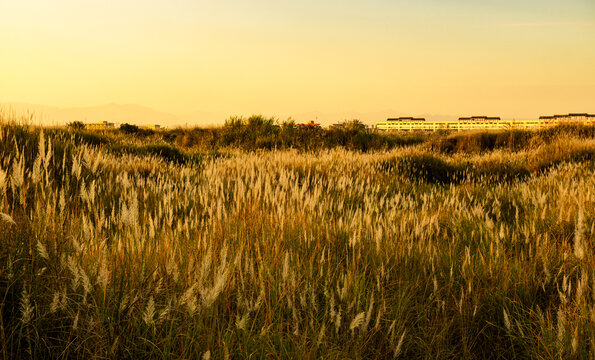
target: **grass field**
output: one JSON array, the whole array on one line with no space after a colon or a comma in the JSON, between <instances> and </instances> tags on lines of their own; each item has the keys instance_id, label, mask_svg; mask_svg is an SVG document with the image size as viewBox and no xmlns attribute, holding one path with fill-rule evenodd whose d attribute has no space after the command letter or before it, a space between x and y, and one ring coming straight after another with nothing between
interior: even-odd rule
<instances>
[{"instance_id":1,"label":"grass field","mask_svg":"<svg viewBox=\"0 0 595 360\"><path fill-rule=\"evenodd\" d=\"M5 116L0 125L0 334L1 358L184 358L213 359L271 358L296 359L483 358L595 358L595 136L592 129L552 129L540 132L419 135L415 141L381 142L385 147L360 151L331 146L312 149L242 150L232 145L211 152L176 141L109 133L99 134L21 125Z\"/></svg>"}]
</instances>

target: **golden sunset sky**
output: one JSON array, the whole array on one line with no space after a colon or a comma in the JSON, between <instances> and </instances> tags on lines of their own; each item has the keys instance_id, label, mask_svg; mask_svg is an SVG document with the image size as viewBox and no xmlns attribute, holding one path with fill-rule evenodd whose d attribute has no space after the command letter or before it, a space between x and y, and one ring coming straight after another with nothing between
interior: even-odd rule
<instances>
[{"instance_id":1,"label":"golden sunset sky","mask_svg":"<svg viewBox=\"0 0 595 360\"><path fill-rule=\"evenodd\" d=\"M461 0L341 0L257 0L253 1L153 0L0 0L0 102L38 104L59 107L84 107L111 103L140 105L184 117L186 123L221 122L229 115L249 115L255 113L306 121L313 117L329 123L356 116L371 124L388 116L430 114L445 115L485 114L507 118L532 118L546 114L576 112L595 112L595 0L487 0L483 1Z\"/></svg>"}]
</instances>

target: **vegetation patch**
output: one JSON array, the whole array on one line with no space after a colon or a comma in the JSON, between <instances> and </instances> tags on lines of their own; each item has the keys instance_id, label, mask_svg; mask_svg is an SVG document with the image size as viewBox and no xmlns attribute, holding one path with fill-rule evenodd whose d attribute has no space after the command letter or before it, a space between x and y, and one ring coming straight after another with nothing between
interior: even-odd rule
<instances>
[{"instance_id":1,"label":"vegetation patch","mask_svg":"<svg viewBox=\"0 0 595 360\"><path fill-rule=\"evenodd\" d=\"M318 358L330 359L441 358L588 358L594 352L595 214L594 140L587 129L558 129L560 135L535 133L398 135L369 133L355 122L343 129L328 130L279 125L271 118L238 118L219 129L160 131L146 137L114 131L90 133L76 129L50 129L0 122L0 348L3 358ZM429 143L453 147L430 150ZM291 145L303 138L301 147ZM210 152L200 150L211 143Z\"/></svg>"}]
</instances>

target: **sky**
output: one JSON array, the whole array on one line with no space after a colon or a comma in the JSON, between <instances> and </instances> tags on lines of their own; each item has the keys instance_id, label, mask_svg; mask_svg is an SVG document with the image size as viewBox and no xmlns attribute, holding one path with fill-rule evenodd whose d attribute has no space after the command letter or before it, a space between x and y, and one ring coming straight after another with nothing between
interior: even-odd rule
<instances>
[{"instance_id":1,"label":"sky","mask_svg":"<svg viewBox=\"0 0 595 360\"><path fill-rule=\"evenodd\" d=\"M14 102L62 107L82 107L113 103L141 105L197 122L224 120L225 116L258 114L307 121L314 118L331 123L357 116L369 124L387 117L425 114L446 115L487 115L508 118L534 118L545 114L595 111L595 0L414 0L298 0L217 0L0 0L0 103Z\"/></svg>"}]
</instances>

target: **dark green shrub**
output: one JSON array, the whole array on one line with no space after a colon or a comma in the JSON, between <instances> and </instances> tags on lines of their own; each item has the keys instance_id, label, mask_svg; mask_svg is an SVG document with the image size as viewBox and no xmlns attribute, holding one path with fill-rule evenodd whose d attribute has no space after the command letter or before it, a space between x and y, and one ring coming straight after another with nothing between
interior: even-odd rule
<instances>
[{"instance_id":1,"label":"dark green shrub","mask_svg":"<svg viewBox=\"0 0 595 360\"><path fill-rule=\"evenodd\" d=\"M119 127L119 131L120 131L126 134L140 136L149 136L155 134L155 131L151 129L138 127L139 126L128 124L123 124Z\"/></svg>"},{"instance_id":2,"label":"dark green shrub","mask_svg":"<svg viewBox=\"0 0 595 360\"><path fill-rule=\"evenodd\" d=\"M67 124L67 127L74 130L83 130L85 127L84 123L80 121L74 121Z\"/></svg>"},{"instance_id":3,"label":"dark green shrub","mask_svg":"<svg viewBox=\"0 0 595 360\"><path fill-rule=\"evenodd\" d=\"M108 136L93 132L78 131L74 133L74 142L80 142L85 144L94 146L98 146L111 143L112 141Z\"/></svg>"},{"instance_id":4,"label":"dark green shrub","mask_svg":"<svg viewBox=\"0 0 595 360\"><path fill-rule=\"evenodd\" d=\"M120 124L119 131L120 131L126 134L135 134L139 133L140 129L138 126L130 124L125 123L121 125Z\"/></svg>"},{"instance_id":5,"label":"dark green shrub","mask_svg":"<svg viewBox=\"0 0 595 360\"><path fill-rule=\"evenodd\" d=\"M254 115L248 118L240 117L229 117L222 127L203 129L204 128L185 129L179 128L159 133L161 138L168 143L184 148L197 148L210 151L222 147L233 147L246 150L269 149L287 149L292 148L307 151L340 147L357 151L363 151L387 149L421 143L428 137L424 134L402 134L379 132L366 129L364 124L357 120L347 121L342 128L323 129L319 126L304 126L297 124L290 118L279 125L275 118L267 118L261 115Z\"/></svg>"},{"instance_id":6,"label":"dark green shrub","mask_svg":"<svg viewBox=\"0 0 595 360\"><path fill-rule=\"evenodd\" d=\"M276 118L266 118L261 115L253 115L248 118L238 117L231 117L227 119L222 129L221 146L233 146L249 150L261 148L271 148L276 147L278 139L276 136L280 131L280 126L276 125Z\"/></svg>"}]
</instances>

